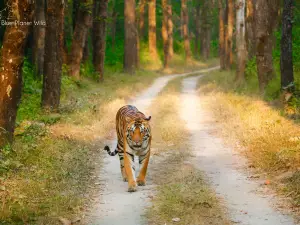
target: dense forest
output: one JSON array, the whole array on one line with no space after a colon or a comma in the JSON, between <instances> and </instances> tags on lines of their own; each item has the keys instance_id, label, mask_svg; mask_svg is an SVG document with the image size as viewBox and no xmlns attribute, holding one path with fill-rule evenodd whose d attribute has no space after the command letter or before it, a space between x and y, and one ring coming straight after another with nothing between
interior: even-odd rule
<instances>
[{"instance_id":1,"label":"dense forest","mask_svg":"<svg viewBox=\"0 0 300 225\"><path fill-rule=\"evenodd\" d=\"M184 54L187 62L191 57L205 59L220 56L221 69L227 70L236 68L236 81L244 84L249 76L257 75L260 91L264 94L270 82L281 74L281 84L277 91L282 90L290 92L296 92L294 72L298 73L299 60L297 35L300 27L292 26L300 20L299 11L292 1L235 1L231 0L225 1L155 1L109 1L76 0L67 2L55 1L20 1L16 2L12 1L2 2L1 9L1 15L2 23L0 33L2 67L1 96L1 145L12 140L18 106L22 95L29 91L41 92L41 108L55 110L59 109L61 82L63 76L67 76L80 82L80 76L91 76L97 81L102 82L105 78L105 67L113 67L131 73L140 68L145 56L143 52L148 51L148 57L158 63L163 60L163 67L167 68L174 54ZM88 74L82 72L84 68L92 72ZM21 8L25 9L19 12Z\"/></svg>"},{"instance_id":2,"label":"dense forest","mask_svg":"<svg viewBox=\"0 0 300 225\"><path fill-rule=\"evenodd\" d=\"M57 115L65 113L65 108L61 106L61 100L69 90L84 87L86 80L100 86L105 90L107 78L115 74L121 77L120 82L149 71L154 71L160 74L170 74L174 65L178 64L179 59L183 61L182 66L190 65L197 61L209 63L216 58L221 71L229 71L235 74L232 80L232 90L241 93L254 93L267 102L280 102L274 106L282 110L288 108L288 112L283 111L283 115L295 121L299 121L300 111L300 2L296 0L140 0L67 0L2 0L0 4L0 65L0 149L0 160L15 156L11 154L18 145L13 146L16 134L15 130L25 121L38 121L47 124L55 124ZM0 174L5 176L10 167L0 163Z\"/></svg>"}]
</instances>

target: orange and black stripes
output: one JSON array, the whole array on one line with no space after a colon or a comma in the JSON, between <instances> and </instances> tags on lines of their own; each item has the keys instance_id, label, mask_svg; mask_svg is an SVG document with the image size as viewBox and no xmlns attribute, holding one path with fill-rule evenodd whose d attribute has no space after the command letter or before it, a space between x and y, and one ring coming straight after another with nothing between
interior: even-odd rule
<instances>
[{"instance_id":1,"label":"orange and black stripes","mask_svg":"<svg viewBox=\"0 0 300 225\"><path fill-rule=\"evenodd\" d=\"M134 173L135 169L134 164L134 155L137 155L139 158L139 163L142 164L142 168L140 174L137 179L138 185L144 185L147 168L150 155L151 129L149 123L151 117L147 117L142 113L135 107L130 105L126 105L119 109L116 116L116 127L118 142L115 150L111 152L109 147L105 146L104 150L106 150L110 156L114 156L118 153L120 161L120 166L124 181L129 181L129 191L135 191L136 182Z\"/></svg>"}]
</instances>

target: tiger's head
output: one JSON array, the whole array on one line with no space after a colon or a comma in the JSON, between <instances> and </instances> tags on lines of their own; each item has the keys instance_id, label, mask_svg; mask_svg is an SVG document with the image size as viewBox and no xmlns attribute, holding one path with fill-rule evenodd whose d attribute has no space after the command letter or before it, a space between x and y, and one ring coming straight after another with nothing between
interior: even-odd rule
<instances>
[{"instance_id":1,"label":"tiger's head","mask_svg":"<svg viewBox=\"0 0 300 225\"><path fill-rule=\"evenodd\" d=\"M151 115L147 118L143 119L139 118L132 121L128 123L126 131L126 135L127 141L129 145L133 150L137 150L144 149L148 146L149 141L151 137L151 130L149 122L151 118Z\"/></svg>"}]
</instances>

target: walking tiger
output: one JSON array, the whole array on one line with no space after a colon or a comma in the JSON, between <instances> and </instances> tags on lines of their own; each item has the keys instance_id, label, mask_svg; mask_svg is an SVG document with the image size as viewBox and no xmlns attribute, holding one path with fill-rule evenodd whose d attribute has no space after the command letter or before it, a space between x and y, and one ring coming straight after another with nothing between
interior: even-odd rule
<instances>
[{"instance_id":1,"label":"walking tiger","mask_svg":"<svg viewBox=\"0 0 300 225\"><path fill-rule=\"evenodd\" d=\"M148 165L150 157L151 133L151 128L149 123L151 116L147 117L134 106L127 105L120 108L117 113L116 118L116 127L118 142L115 151L111 152L109 147L105 146L104 150L106 150L110 156L114 156L118 153L120 161L121 171L124 182L128 181L128 191L131 192L137 191L136 190L137 185L141 186L145 186L145 179ZM134 155L137 155L139 158L139 163L141 166L140 172L136 180L135 176Z\"/></svg>"}]
</instances>

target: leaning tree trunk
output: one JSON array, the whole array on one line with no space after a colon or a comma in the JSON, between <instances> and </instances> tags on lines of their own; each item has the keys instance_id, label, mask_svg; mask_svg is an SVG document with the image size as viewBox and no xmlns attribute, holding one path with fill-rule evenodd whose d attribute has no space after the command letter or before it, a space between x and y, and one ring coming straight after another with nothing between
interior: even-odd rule
<instances>
[{"instance_id":1,"label":"leaning tree trunk","mask_svg":"<svg viewBox=\"0 0 300 225\"><path fill-rule=\"evenodd\" d=\"M93 62L95 70L99 75L98 79L99 81L103 81L104 77L103 78L104 72L104 63L105 57L106 37L106 26L107 12L108 0L100 0L99 3L99 7L96 13L94 20L93 25L95 28L96 33L92 34L94 35L94 47L93 45L94 51Z\"/></svg>"},{"instance_id":2,"label":"leaning tree trunk","mask_svg":"<svg viewBox=\"0 0 300 225\"><path fill-rule=\"evenodd\" d=\"M236 39L237 59L237 65L236 76L235 80L239 83L244 82L245 78L244 71L245 73L246 60L247 54L245 35L245 0L237 0L236 5Z\"/></svg>"},{"instance_id":3,"label":"leaning tree trunk","mask_svg":"<svg viewBox=\"0 0 300 225\"><path fill-rule=\"evenodd\" d=\"M234 18L234 4L233 0L227 0L228 3L227 8L227 14L228 12L227 19L227 27L226 31L227 33L225 36L226 40L225 38L225 67L226 69L230 69L232 67L233 61L233 49L232 51L233 45L233 36Z\"/></svg>"},{"instance_id":4,"label":"leaning tree trunk","mask_svg":"<svg viewBox=\"0 0 300 225\"><path fill-rule=\"evenodd\" d=\"M64 38L64 1L60 0L47 0L47 10L46 19L47 25L46 29L45 50L44 76L43 79L42 104L43 108L49 110L55 110L59 107L60 101L61 79L63 53L64 43L63 44Z\"/></svg>"},{"instance_id":5,"label":"leaning tree trunk","mask_svg":"<svg viewBox=\"0 0 300 225\"><path fill-rule=\"evenodd\" d=\"M137 66L136 64L137 62L137 36L138 34L136 25L135 6L135 0L125 0L124 3L124 25L125 29L124 52L124 71L128 73L134 73Z\"/></svg>"},{"instance_id":6,"label":"leaning tree trunk","mask_svg":"<svg viewBox=\"0 0 300 225\"><path fill-rule=\"evenodd\" d=\"M190 43L189 37L188 22L189 21L187 5L187 0L181 0L181 4L182 20L183 24L182 25L182 29L184 42L185 56L187 61L190 60L191 56Z\"/></svg>"},{"instance_id":7,"label":"leaning tree trunk","mask_svg":"<svg viewBox=\"0 0 300 225\"><path fill-rule=\"evenodd\" d=\"M35 5L35 10L34 19L35 23L39 23L34 25L33 28L33 37L34 41L33 48L33 59L35 71L34 73L37 78L40 79L43 74L44 60L45 37L45 31L46 27L45 20L45 0L36 0Z\"/></svg>"},{"instance_id":8,"label":"leaning tree trunk","mask_svg":"<svg viewBox=\"0 0 300 225\"><path fill-rule=\"evenodd\" d=\"M148 33L149 31L149 52L152 59L156 59L158 58L156 42L156 0L149 0L148 7L149 29Z\"/></svg>"},{"instance_id":9,"label":"leaning tree trunk","mask_svg":"<svg viewBox=\"0 0 300 225\"><path fill-rule=\"evenodd\" d=\"M84 45L86 40L87 33L90 26L91 17L92 1L93 0L81 0L80 3L77 14L76 19L74 32L72 42L70 57L69 59L70 75L76 78L77 79L79 79L80 75L80 65L82 60L83 54Z\"/></svg>"},{"instance_id":10,"label":"leaning tree trunk","mask_svg":"<svg viewBox=\"0 0 300 225\"><path fill-rule=\"evenodd\" d=\"M145 33L145 12L146 4L146 0L140 0L139 3L139 23L138 21L139 29L139 35L140 39L144 39Z\"/></svg>"},{"instance_id":11,"label":"leaning tree trunk","mask_svg":"<svg viewBox=\"0 0 300 225\"><path fill-rule=\"evenodd\" d=\"M293 18L293 14L294 0L284 0L284 4L282 18L282 29L281 50L281 86L282 90L293 91L294 87L293 61L292 46L292 32Z\"/></svg>"},{"instance_id":12,"label":"leaning tree trunk","mask_svg":"<svg viewBox=\"0 0 300 225\"><path fill-rule=\"evenodd\" d=\"M1 79L0 84L0 147L2 147L8 143L12 142L18 106L21 97L22 77L22 69L24 57L24 51L29 31L30 25L21 25L17 24L7 26L4 36L2 50L2 54L0 74ZM17 21L26 22L32 22L33 8L33 4L31 4L26 0L20 0L16 2L9 1L10 9L8 21L11 22Z\"/></svg>"},{"instance_id":13,"label":"leaning tree trunk","mask_svg":"<svg viewBox=\"0 0 300 225\"><path fill-rule=\"evenodd\" d=\"M256 57L259 87L262 94L264 92L265 88L268 84L275 76L275 72L273 66L272 52L273 48L273 33L275 26L276 28L278 13L278 0L272 0L268 1L264 0L256 0L255 8L254 12L255 24L256 50Z\"/></svg>"},{"instance_id":14,"label":"leaning tree trunk","mask_svg":"<svg viewBox=\"0 0 300 225\"><path fill-rule=\"evenodd\" d=\"M246 11L246 37L247 45L248 59L252 59L255 55L255 43L254 18L254 11L253 6L254 8L253 1L255 0L247 0L246 2L247 6Z\"/></svg>"},{"instance_id":15,"label":"leaning tree trunk","mask_svg":"<svg viewBox=\"0 0 300 225\"><path fill-rule=\"evenodd\" d=\"M223 71L225 68L225 39L224 41L225 36L224 31L225 33L224 22L225 18L224 17L224 12L223 1L221 0L219 0L219 35L219 51L220 63L220 67Z\"/></svg>"},{"instance_id":16,"label":"leaning tree trunk","mask_svg":"<svg viewBox=\"0 0 300 225\"><path fill-rule=\"evenodd\" d=\"M168 50L169 60L171 60L174 54L173 45L173 28L172 11L172 5L169 3L167 7L168 19L168 33L169 43Z\"/></svg>"}]
</instances>

